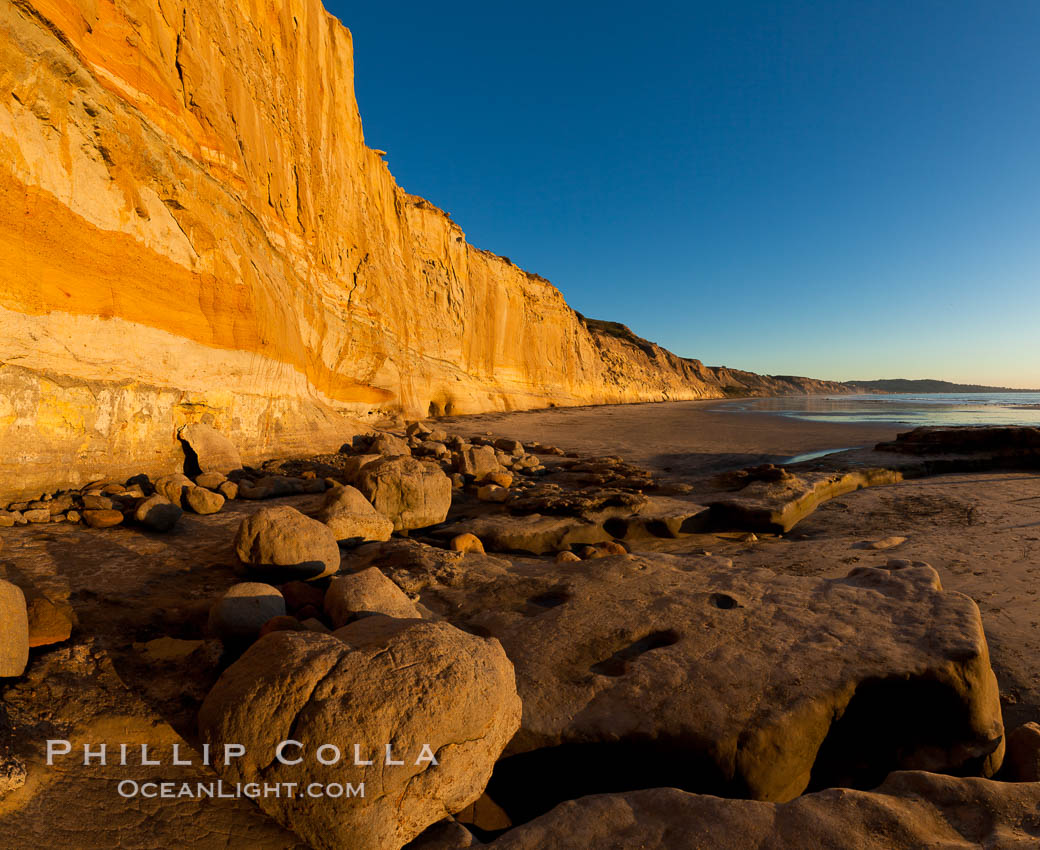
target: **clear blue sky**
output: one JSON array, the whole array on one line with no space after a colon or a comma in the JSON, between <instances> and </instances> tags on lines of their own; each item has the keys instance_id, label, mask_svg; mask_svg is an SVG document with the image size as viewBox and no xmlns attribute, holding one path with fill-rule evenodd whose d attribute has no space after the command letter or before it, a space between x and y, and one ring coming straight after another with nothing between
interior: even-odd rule
<instances>
[{"instance_id":1,"label":"clear blue sky","mask_svg":"<svg viewBox=\"0 0 1040 850\"><path fill-rule=\"evenodd\" d=\"M357 95L369 146L384 149L397 182L448 211L473 242L552 280L576 309L592 317L616 320L684 356L762 372L844 379L923 377L1014 386L1040 387L1040 3L1035 0L956 0L769 2L456 2L346 3L328 0L328 7L354 34Z\"/></svg>"}]
</instances>

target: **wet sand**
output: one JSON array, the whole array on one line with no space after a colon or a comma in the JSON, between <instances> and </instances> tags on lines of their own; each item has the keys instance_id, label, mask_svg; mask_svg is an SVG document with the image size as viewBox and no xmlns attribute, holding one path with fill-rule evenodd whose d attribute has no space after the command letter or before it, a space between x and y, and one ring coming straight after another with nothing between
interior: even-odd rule
<instances>
[{"instance_id":1,"label":"wet sand","mask_svg":"<svg viewBox=\"0 0 1040 850\"><path fill-rule=\"evenodd\" d=\"M908 429L900 425L863 423L859 424L804 421L771 413L733 410L728 401L712 400L553 409L476 415L439 420L450 431L479 434L487 431L527 442L536 440L565 449L605 455L617 455L656 472L680 478L763 463L780 462L797 455L824 450L872 446Z\"/></svg>"}]
</instances>

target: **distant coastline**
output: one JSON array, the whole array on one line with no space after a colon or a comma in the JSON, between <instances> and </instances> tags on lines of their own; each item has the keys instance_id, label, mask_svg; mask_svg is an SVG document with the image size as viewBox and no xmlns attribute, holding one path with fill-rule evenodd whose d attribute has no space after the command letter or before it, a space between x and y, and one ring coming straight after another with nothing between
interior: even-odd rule
<instances>
[{"instance_id":1,"label":"distant coastline","mask_svg":"<svg viewBox=\"0 0 1040 850\"><path fill-rule=\"evenodd\" d=\"M1040 389L1025 389L969 384L963 384L931 379L881 379L866 381L846 381L842 383L858 392L867 393L911 393L915 394L950 393L1038 393Z\"/></svg>"}]
</instances>

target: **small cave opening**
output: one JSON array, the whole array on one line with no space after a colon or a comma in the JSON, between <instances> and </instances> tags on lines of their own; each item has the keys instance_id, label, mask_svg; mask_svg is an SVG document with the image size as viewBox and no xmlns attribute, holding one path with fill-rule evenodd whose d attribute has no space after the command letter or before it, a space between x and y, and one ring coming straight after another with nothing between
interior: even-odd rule
<instances>
[{"instance_id":1,"label":"small cave opening","mask_svg":"<svg viewBox=\"0 0 1040 850\"><path fill-rule=\"evenodd\" d=\"M185 458L183 466L183 474L194 480L199 476L202 472L198 455L186 440L180 439Z\"/></svg>"},{"instance_id":2,"label":"small cave opening","mask_svg":"<svg viewBox=\"0 0 1040 850\"><path fill-rule=\"evenodd\" d=\"M891 771L901 769L922 769L962 776L979 775L986 757L1000 743L980 741L972 731L968 707L948 684L926 678L881 678L868 680L860 684L841 717L833 723L817 754L806 791L811 792L830 787L845 787L868 791L880 784Z\"/></svg>"},{"instance_id":3,"label":"small cave opening","mask_svg":"<svg viewBox=\"0 0 1040 850\"><path fill-rule=\"evenodd\" d=\"M428 413L428 418L436 418L444 415L444 407L437 402L431 400L429 404Z\"/></svg>"},{"instance_id":4,"label":"small cave opening","mask_svg":"<svg viewBox=\"0 0 1040 850\"><path fill-rule=\"evenodd\" d=\"M718 767L699 747L691 746L691 742L659 739L632 739L610 742L565 744L510 756L497 762L486 791L487 795L504 810L514 825L525 823L566 801L593 794L618 793L647 788L672 787L694 792L726 795L730 788Z\"/></svg>"}]
</instances>

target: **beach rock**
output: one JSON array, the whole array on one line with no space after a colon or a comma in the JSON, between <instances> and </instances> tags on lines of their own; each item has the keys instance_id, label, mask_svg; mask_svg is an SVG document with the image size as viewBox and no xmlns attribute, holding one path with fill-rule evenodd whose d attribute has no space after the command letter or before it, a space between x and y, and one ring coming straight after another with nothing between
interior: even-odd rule
<instances>
[{"instance_id":1,"label":"beach rock","mask_svg":"<svg viewBox=\"0 0 1040 850\"><path fill-rule=\"evenodd\" d=\"M113 509L111 510L84 510L81 515L84 522L89 526L96 529L101 529L113 527L122 523L124 518L123 512Z\"/></svg>"},{"instance_id":2,"label":"beach rock","mask_svg":"<svg viewBox=\"0 0 1040 850\"><path fill-rule=\"evenodd\" d=\"M200 708L200 737L215 749L227 742L243 744L247 754L218 769L229 782L365 783L365 796L337 802L326 799L261 797L256 802L262 809L317 848L363 850L397 850L429 826L479 799L497 758L519 723L520 709L511 665L498 643L462 632L445 623L372 617L357 621L331 636L310 632L275 632L259 640L222 675ZM277 745L289 736L303 746L286 751L286 757L307 756L301 764L287 765L271 759ZM338 764L322 765L314 756L318 747L332 742L344 748ZM387 766L383 748L392 741L392 758L405 764ZM359 742L359 760L348 742ZM358 766L354 761L369 759L375 764Z\"/></svg>"},{"instance_id":3,"label":"beach rock","mask_svg":"<svg viewBox=\"0 0 1040 850\"><path fill-rule=\"evenodd\" d=\"M421 603L462 627L499 638L515 666L525 719L487 792L520 823L533 813L512 811L506 803L527 782L528 806L536 808L542 787L533 776L557 776L559 783L579 789L594 775L609 783L681 784L693 791L780 801L801 794L810 782L871 788L893 769L914 768L992 775L1003 756L1003 731L997 688L977 605L962 594L943 591L936 570L921 564L895 571L861 566L840 580L776 573L763 569L733 571L708 558L622 555L569 564L564 575L557 564L467 556L466 568L453 587L433 582L421 591ZM654 766L663 754L682 769L673 775ZM587 758L566 757L570 747L587 748Z\"/></svg>"},{"instance_id":4,"label":"beach rock","mask_svg":"<svg viewBox=\"0 0 1040 850\"><path fill-rule=\"evenodd\" d=\"M324 502L316 517L330 528L338 541L360 542L365 541L384 541L389 539L394 529L393 522L376 510L360 491L350 485L335 487L327 492Z\"/></svg>"},{"instance_id":5,"label":"beach rock","mask_svg":"<svg viewBox=\"0 0 1040 850\"><path fill-rule=\"evenodd\" d=\"M366 464L358 474L357 487L377 511L391 520L395 531L422 528L443 522L451 505L451 481L437 466L409 457L385 458Z\"/></svg>"},{"instance_id":6,"label":"beach rock","mask_svg":"<svg viewBox=\"0 0 1040 850\"><path fill-rule=\"evenodd\" d=\"M82 507L86 510L109 510L113 509L115 502L110 498L105 496L88 494L82 497Z\"/></svg>"},{"instance_id":7,"label":"beach rock","mask_svg":"<svg viewBox=\"0 0 1040 850\"><path fill-rule=\"evenodd\" d=\"M455 813L454 818L458 823L491 833L502 831L511 827L512 823L506 812L491 799L488 795L484 794L476 801L459 812Z\"/></svg>"},{"instance_id":8,"label":"beach rock","mask_svg":"<svg viewBox=\"0 0 1040 850\"><path fill-rule=\"evenodd\" d=\"M175 526L183 514L183 510L178 506L173 504L164 496L156 494L143 500L135 509L134 516L136 521L157 532L167 532Z\"/></svg>"},{"instance_id":9,"label":"beach rock","mask_svg":"<svg viewBox=\"0 0 1040 850\"><path fill-rule=\"evenodd\" d=\"M421 614L415 604L394 582L389 579L375 566L359 572L334 578L324 596L324 609L334 627L339 628L360 616L379 614L403 619L420 618Z\"/></svg>"},{"instance_id":10,"label":"beach rock","mask_svg":"<svg viewBox=\"0 0 1040 850\"><path fill-rule=\"evenodd\" d=\"M38 509L28 509L22 512L22 516L28 523L39 524L49 522L51 516L49 510L44 508Z\"/></svg>"},{"instance_id":11,"label":"beach rock","mask_svg":"<svg viewBox=\"0 0 1040 850\"><path fill-rule=\"evenodd\" d=\"M906 542L907 538L900 536L892 536L873 541L861 541L853 544L850 548L874 551L883 551L889 549L895 548Z\"/></svg>"},{"instance_id":12,"label":"beach rock","mask_svg":"<svg viewBox=\"0 0 1040 850\"><path fill-rule=\"evenodd\" d=\"M482 481L489 475L502 470L494 449L490 446L472 446L459 451L457 461L457 471L465 476L470 477L478 481Z\"/></svg>"},{"instance_id":13,"label":"beach rock","mask_svg":"<svg viewBox=\"0 0 1040 850\"><path fill-rule=\"evenodd\" d=\"M262 500L300 494L307 491L308 483L299 478L276 475L267 475L254 482L244 479L240 481L238 494L241 498L249 500Z\"/></svg>"},{"instance_id":14,"label":"beach rock","mask_svg":"<svg viewBox=\"0 0 1040 850\"><path fill-rule=\"evenodd\" d=\"M554 559L555 563L578 563L582 561L581 557L573 552L568 550L564 550L557 553Z\"/></svg>"},{"instance_id":15,"label":"beach rock","mask_svg":"<svg viewBox=\"0 0 1040 850\"><path fill-rule=\"evenodd\" d=\"M509 491L495 484L486 484L479 487L477 491L477 497L480 501L496 503L501 503L506 501L509 497Z\"/></svg>"},{"instance_id":16,"label":"beach rock","mask_svg":"<svg viewBox=\"0 0 1040 850\"><path fill-rule=\"evenodd\" d=\"M29 630L25 597L20 587L0 578L0 678L19 676L24 672L29 657Z\"/></svg>"},{"instance_id":17,"label":"beach rock","mask_svg":"<svg viewBox=\"0 0 1040 850\"><path fill-rule=\"evenodd\" d=\"M216 491L224 483L228 480L225 474L218 472L205 472L195 477L195 482L197 486Z\"/></svg>"},{"instance_id":18,"label":"beach rock","mask_svg":"<svg viewBox=\"0 0 1040 850\"><path fill-rule=\"evenodd\" d=\"M964 426L960 427L920 427L908 432L898 434L895 441L876 444L876 450L917 455L956 454L987 454L1008 459L1018 458L1023 460L1040 461L1040 426Z\"/></svg>"},{"instance_id":19,"label":"beach rock","mask_svg":"<svg viewBox=\"0 0 1040 850\"><path fill-rule=\"evenodd\" d=\"M381 433L372 440L368 448L368 453L392 457L410 455L411 451L406 441L390 433Z\"/></svg>"},{"instance_id":20,"label":"beach rock","mask_svg":"<svg viewBox=\"0 0 1040 850\"><path fill-rule=\"evenodd\" d=\"M252 569L275 570L284 573L294 573L300 578L311 580L332 574L340 568L340 554L335 535L326 525L308 517L288 505L262 508L242 521L235 539L235 551L241 561Z\"/></svg>"},{"instance_id":21,"label":"beach rock","mask_svg":"<svg viewBox=\"0 0 1040 850\"><path fill-rule=\"evenodd\" d=\"M309 583L296 580L288 582L282 586L281 591L289 611L294 612L307 606L312 606L317 609L322 609L325 592L321 588Z\"/></svg>"},{"instance_id":22,"label":"beach rock","mask_svg":"<svg viewBox=\"0 0 1040 850\"><path fill-rule=\"evenodd\" d=\"M279 615L272 618L263 624L259 631L258 637L262 637L272 632L281 631L300 631L305 629L302 623L295 617L286 615Z\"/></svg>"},{"instance_id":23,"label":"beach rock","mask_svg":"<svg viewBox=\"0 0 1040 850\"><path fill-rule=\"evenodd\" d=\"M205 424L191 424L181 428L178 435L185 446L185 453L188 457L189 466L197 466L199 472L204 473L216 472L225 474L242 467L240 455L233 442L214 428Z\"/></svg>"},{"instance_id":24,"label":"beach rock","mask_svg":"<svg viewBox=\"0 0 1040 850\"><path fill-rule=\"evenodd\" d=\"M1029 722L1017 728L1008 736L1005 761L1005 771L1009 779L1016 782L1040 782L1040 723Z\"/></svg>"},{"instance_id":25,"label":"beach rock","mask_svg":"<svg viewBox=\"0 0 1040 850\"><path fill-rule=\"evenodd\" d=\"M796 476L778 467L776 477L753 477L735 496L711 502L709 520L713 527L720 529L739 529L755 532L786 533L825 501L867 487L898 483L903 477L901 472L884 469L871 469L832 473L822 472L806 472Z\"/></svg>"},{"instance_id":26,"label":"beach rock","mask_svg":"<svg viewBox=\"0 0 1040 850\"><path fill-rule=\"evenodd\" d=\"M244 582L233 585L210 609L208 627L210 633L225 640L230 640L256 637L264 625L273 618L285 615L286 609L282 594L272 585L254 582Z\"/></svg>"},{"instance_id":27,"label":"beach rock","mask_svg":"<svg viewBox=\"0 0 1040 850\"><path fill-rule=\"evenodd\" d=\"M184 506L184 496L187 491L195 487L194 481L179 472L174 474L160 477L154 483L155 494L160 495L172 504L182 507Z\"/></svg>"},{"instance_id":28,"label":"beach rock","mask_svg":"<svg viewBox=\"0 0 1040 850\"><path fill-rule=\"evenodd\" d=\"M483 846L468 829L453 819L449 818L441 821L428 828L412 842L408 846L408 850L464 850L476 846Z\"/></svg>"},{"instance_id":29,"label":"beach rock","mask_svg":"<svg viewBox=\"0 0 1040 850\"><path fill-rule=\"evenodd\" d=\"M15 756L8 753L0 753L0 799L12 792L24 786L27 776L26 766L22 760Z\"/></svg>"},{"instance_id":30,"label":"beach rock","mask_svg":"<svg viewBox=\"0 0 1040 850\"><path fill-rule=\"evenodd\" d=\"M6 510L0 510L0 527L13 527L16 523L17 519L22 515Z\"/></svg>"},{"instance_id":31,"label":"beach rock","mask_svg":"<svg viewBox=\"0 0 1040 850\"><path fill-rule=\"evenodd\" d=\"M613 539L600 523L590 522L579 517L563 516L544 516L537 514L518 516L503 514L484 516L447 526L437 531L439 537L451 537L468 532L478 536L487 550L499 552L523 552L536 555L555 552L576 545L598 542Z\"/></svg>"},{"instance_id":32,"label":"beach rock","mask_svg":"<svg viewBox=\"0 0 1040 850\"><path fill-rule=\"evenodd\" d=\"M228 501L236 499L238 497L239 485L235 482L229 480L220 484L216 489Z\"/></svg>"},{"instance_id":33,"label":"beach rock","mask_svg":"<svg viewBox=\"0 0 1040 850\"><path fill-rule=\"evenodd\" d=\"M855 848L859 850L918 850L922 848L1023 848L1035 846L1040 792L1039 784L1010 784L975 778L962 778L922 772L895 772L874 790L827 789L780 804L693 794L669 787L589 796L563 803L544 816L513 829L488 845L493 850L583 850L592 846L600 850L703 850L710 847L731 850L793 850L797 848Z\"/></svg>"},{"instance_id":34,"label":"beach rock","mask_svg":"<svg viewBox=\"0 0 1040 850\"><path fill-rule=\"evenodd\" d=\"M503 488L508 488L512 486L514 479L512 473L503 471L490 474L483 483L496 485Z\"/></svg>"},{"instance_id":35,"label":"beach rock","mask_svg":"<svg viewBox=\"0 0 1040 850\"><path fill-rule=\"evenodd\" d=\"M28 631L28 640L30 648L54 644L67 640L71 635L73 624L69 614L45 597L38 595L31 595L26 604Z\"/></svg>"},{"instance_id":36,"label":"beach rock","mask_svg":"<svg viewBox=\"0 0 1040 850\"><path fill-rule=\"evenodd\" d=\"M425 440L419 446L417 452L423 455L440 459L450 458L451 453L449 448L443 443L430 440Z\"/></svg>"},{"instance_id":37,"label":"beach rock","mask_svg":"<svg viewBox=\"0 0 1040 850\"><path fill-rule=\"evenodd\" d=\"M484 553L484 548L482 543L478 537L470 533L464 533L454 536L449 543L449 548L453 551L465 553L471 552L480 553Z\"/></svg>"},{"instance_id":38,"label":"beach rock","mask_svg":"<svg viewBox=\"0 0 1040 850\"><path fill-rule=\"evenodd\" d=\"M190 509L195 513L201 515L207 515L218 513L223 507L225 503L225 496L200 486L194 486L185 492L184 499Z\"/></svg>"}]
</instances>

